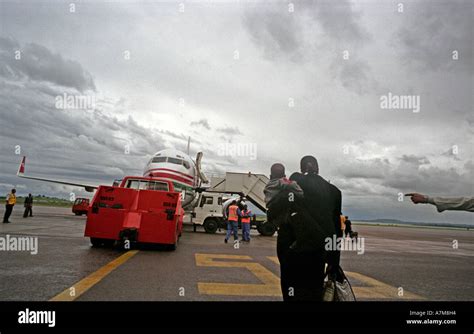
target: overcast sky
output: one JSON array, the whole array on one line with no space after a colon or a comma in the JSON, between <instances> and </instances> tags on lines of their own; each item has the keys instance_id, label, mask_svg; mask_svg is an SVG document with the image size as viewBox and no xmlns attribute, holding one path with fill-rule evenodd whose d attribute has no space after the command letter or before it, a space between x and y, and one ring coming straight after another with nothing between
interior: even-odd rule
<instances>
[{"instance_id":1,"label":"overcast sky","mask_svg":"<svg viewBox=\"0 0 474 334\"><path fill-rule=\"evenodd\" d=\"M228 170L268 174L271 163L281 162L286 165L288 175L298 170L300 157L311 153L319 159L321 175L342 189L344 214L358 218L389 218L424 221L473 222L473 214L455 212L438 214L435 208L398 201L398 193L415 191L444 196L473 195L474 174L473 55L473 1L405 1L402 9L398 1L294 1L294 7L287 1L258 2L236 1L193 1L189 2L123 1L102 3L61 1L0 1L0 193L5 194L14 185L21 194L29 192L67 197L71 191L83 194L76 188L20 179L15 176L22 155L27 155L27 174L106 184L125 175L140 175L147 160L158 150L171 147L185 150L188 136L192 137L191 152L204 151L203 167L208 174L221 174ZM389 95L419 97L419 113L409 109L381 108L381 97ZM57 96L89 96L95 99L90 108L57 108ZM257 148L257 156L223 156L219 150L224 143Z\"/></svg>"}]
</instances>

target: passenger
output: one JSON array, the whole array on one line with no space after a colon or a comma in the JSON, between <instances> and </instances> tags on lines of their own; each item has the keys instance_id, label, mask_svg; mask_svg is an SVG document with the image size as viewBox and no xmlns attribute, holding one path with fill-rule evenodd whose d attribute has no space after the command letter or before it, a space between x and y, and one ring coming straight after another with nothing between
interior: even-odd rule
<instances>
[{"instance_id":1,"label":"passenger","mask_svg":"<svg viewBox=\"0 0 474 334\"><path fill-rule=\"evenodd\" d=\"M422 203L427 204L425 203L431 204L436 206L438 212L442 212L446 210L453 210L474 212L474 197L432 197L425 195L417 193L409 193L404 196L410 196L413 203L416 204Z\"/></svg>"},{"instance_id":2,"label":"passenger","mask_svg":"<svg viewBox=\"0 0 474 334\"><path fill-rule=\"evenodd\" d=\"M9 218L12 212L13 208L16 203L16 189L12 189L10 193L6 196L6 208L3 220L3 223L10 223Z\"/></svg>"},{"instance_id":3,"label":"passenger","mask_svg":"<svg viewBox=\"0 0 474 334\"><path fill-rule=\"evenodd\" d=\"M275 205L283 200L284 203L288 204L288 197L290 193L294 194L296 196L301 198L303 196L303 192L296 182L290 180L286 178L285 171L285 167L280 163L276 163L271 166L271 171L270 180L267 184L264 189L265 201L267 209L273 207L271 214L275 215L276 218L281 216L279 211L286 212L287 205L285 206Z\"/></svg>"},{"instance_id":4,"label":"passenger","mask_svg":"<svg viewBox=\"0 0 474 334\"><path fill-rule=\"evenodd\" d=\"M301 231L296 230L295 237L297 242L295 249L286 250L286 258L282 266L282 287L285 300L304 301L321 301L325 274L325 265L328 264L327 273L335 275L339 265L340 255L337 245L331 245L331 249L325 250L326 238L341 238L342 234L340 217L341 209L341 193L339 189L324 179L319 174L318 162L314 156L306 156L301 159L300 165L301 173L294 173L290 178L298 183L304 193L304 209L300 208L298 214L294 216L299 222L293 226L300 226ZM285 297L288 291L292 291L294 295Z\"/></svg>"},{"instance_id":5,"label":"passenger","mask_svg":"<svg viewBox=\"0 0 474 334\"><path fill-rule=\"evenodd\" d=\"M227 231L225 239L225 243L228 243L227 242L233 232L234 238L234 242L238 241L238 221L239 217L238 210L237 202L234 200L229 207L228 219L227 224Z\"/></svg>"},{"instance_id":6,"label":"passenger","mask_svg":"<svg viewBox=\"0 0 474 334\"><path fill-rule=\"evenodd\" d=\"M344 233L346 226L345 221L346 223L346 217L348 217L341 214L340 217L340 221L342 234Z\"/></svg>"},{"instance_id":7,"label":"passenger","mask_svg":"<svg viewBox=\"0 0 474 334\"><path fill-rule=\"evenodd\" d=\"M352 233L353 233L351 224L352 226L351 220L349 220L348 216L345 216L345 228L344 233L346 238L349 235L352 239Z\"/></svg>"},{"instance_id":8,"label":"passenger","mask_svg":"<svg viewBox=\"0 0 474 334\"><path fill-rule=\"evenodd\" d=\"M284 301L294 300L294 287L292 279L292 266L293 258L290 253L296 251L297 240L296 236L301 229L298 224L294 224L294 217L299 217L296 212L301 211L299 206L301 205L303 197L303 191L296 183L286 178L285 171L285 167L280 163L276 163L271 166L270 180L264 189L265 199L267 210L267 219L273 223L278 227L277 248L277 255L280 263L281 283L281 288Z\"/></svg>"},{"instance_id":9,"label":"passenger","mask_svg":"<svg viewBox=\"0 0 474 334\"><path fill-rule=\"evenodd\" d=\"M30 218L31 217L33 217L32 214L33 198L31 192L25 199L24 204L25 210L23 216L25 218L27 218L29 213Z\"/></svg>"},{"instance_id":10,"label":"passenger","mask_svg":"<svg viewBox=\"0 0 474 334\"><path fill-rule=\"evenodd\" d=\"M249 211L247 205L243 205L243 210L238 209L238 214L241 218L242 230L242 237L243 241L248 242L250 242L250 229L251 225L250 222L252 214L252 213L250 209Z\"/></svg>"}]
</instances>

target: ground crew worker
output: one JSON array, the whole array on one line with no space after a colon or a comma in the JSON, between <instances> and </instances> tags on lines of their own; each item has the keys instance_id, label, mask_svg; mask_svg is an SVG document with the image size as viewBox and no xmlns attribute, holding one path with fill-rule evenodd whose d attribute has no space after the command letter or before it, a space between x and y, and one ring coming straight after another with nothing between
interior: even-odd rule
<instances>
[{"instance_id":1,"label":"ground crew worker","mask_svg":"<svg viewBox=\"0 0 474 334\"><path fill-rule=\"evenodd\" d=\"M12 212L13 208L13 207L16 203L16 189L12 189L10 193L6 196L6 208L4 216L3 223L10 223L9 218Z\"/></svg>"},{"instance_id":2,"label":"ground crew worker","mask_svg":"<svg viewBox=\"0 0 474 334\"><path fill-rule=\"evenodd\" d=\"M242 210L240 212L242 227L242 237L243 241L248 242L250 242L250 229L251 225L250 222L252 214L252 213L249 209L248 211L247 205L244 205Z\"/></svg>"},{"instance_id":3,"label":"ground crew worker","mask_svg":"<svg viewBox=\"0 0 474 334\"><path fill-rule=\"evenodd\" d=\"M234 241L235 243L238 239L238 222L239 218L237 202L236 201L232 201L231 205L229 207L228 219L227 224L227 231L225 239L225 243L227 243L230 236L233 232L234 237Z\"/></svg>"},{"instance_id":4,"label":"ground crew worker","mask_svg":"<svg viewBox=\"0 0 474 334\"><path fill-rule=\"evenodd\" d=\"M32 214L33 198L31 192L25 199L24 204L25 210L23 216L25 218L27 218L29 213L30 218L31 216L32 218Z\"/></svg>"}]
</instances>

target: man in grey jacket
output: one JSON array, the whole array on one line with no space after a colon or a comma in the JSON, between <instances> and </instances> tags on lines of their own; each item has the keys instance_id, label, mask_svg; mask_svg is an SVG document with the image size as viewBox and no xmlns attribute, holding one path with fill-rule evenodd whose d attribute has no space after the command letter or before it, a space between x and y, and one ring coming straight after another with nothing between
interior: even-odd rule
<instances>
[{"instance_id":1,"label":"man in grey jacket","mask_svg":"<svg viewBox=\"0 0 474 334\"><path fill-rule=\"evenodd\" d=\"M474 212L474 197L433 197L417 193L409 193L404 196L410 196L413 203L417 204L422 203L435 205L439 213L446 210L450 210L465 211Z\"/></svg>"}]
</instances>

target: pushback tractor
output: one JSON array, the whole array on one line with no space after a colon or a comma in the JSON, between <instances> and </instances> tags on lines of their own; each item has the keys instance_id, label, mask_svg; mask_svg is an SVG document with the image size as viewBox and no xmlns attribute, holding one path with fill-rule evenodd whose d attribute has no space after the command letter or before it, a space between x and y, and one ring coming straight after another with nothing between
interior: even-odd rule
<instances>
[{"instance_id":1,"label":"pushback tractor","mask_svg":"<svg viewBox=\"0 0 474 334\"><path fill-rule=\"evenodd\" d=\"M184 211L182 207L182 194L174 189L173 182L154 178L140 177L130 177L124 177L119 186L99 186L90 204L86 223L85 236L90 238L92 245L96 247L107 246L112 246L117 242L126 247L132 243L145 244L156 244L165 245L172 250L176 250L182 231Z\"/></svg>"}]
</instances>

